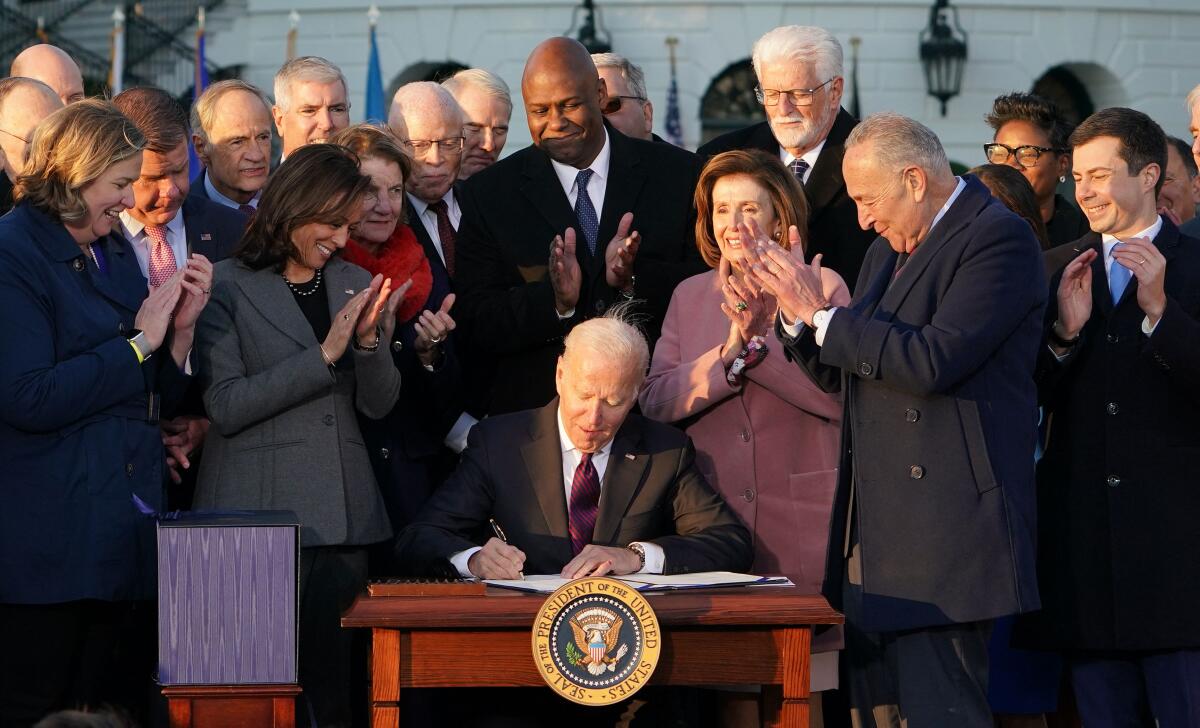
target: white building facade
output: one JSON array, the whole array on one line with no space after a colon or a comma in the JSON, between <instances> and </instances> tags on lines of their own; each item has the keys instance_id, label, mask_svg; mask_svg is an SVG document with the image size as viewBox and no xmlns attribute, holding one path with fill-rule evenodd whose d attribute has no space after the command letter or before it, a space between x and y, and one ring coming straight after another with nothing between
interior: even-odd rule
<instances>
[{"instance_id":1,"label":"white building facade","mask_svg":"<svg viewBox=\"0 0 1200 728\"><path fill-rule=\"evenodd\" d=\"M1075 97L1082 112L1114 105L1130 106L1150 114L1171 134L1186 135L1188 124L1183 98L1200 80L1200 0L1041 0L954 0L969 48L960 95L950 100L945 118L936 99L927 95L917 38L929 20L930 3L893 0L822 2L698 2L694 0L596 0L600 28L609 36L612 47L644 69L660 135L665 120L670 67L667 37L677 38L676 65L684 143L694 149L702 140L702 102L709 91L720 97L722 73L747 61L754 41L765 31L782 24L820 25L837 35L846 51L846 75L851 73L851 37L859 39L857 82L862 114L889 109L917 118L939 133L951 158L969 166L983 162L981 146L991 135L982 118L997 95L1049 82ZM513 89L515 105L509 150L529 144L519 95L522 66L533 45L552 35L574 34L575 0L524 1L383 0L377 34L385 81L412 80L431 68L448 64L485 67L501 75ZM270 93L273 74L285 58L290 13L298 12L296 54L324 56L341 67L349 80L353 120L362 119L368 54L368 3L321 0L242 0L226 4L223 12L241 16L208 39L209 60L220 65L243 65L242 77ZM853 87L848 77L844 105L848 106Z\"/></svg>"}]
</instances>

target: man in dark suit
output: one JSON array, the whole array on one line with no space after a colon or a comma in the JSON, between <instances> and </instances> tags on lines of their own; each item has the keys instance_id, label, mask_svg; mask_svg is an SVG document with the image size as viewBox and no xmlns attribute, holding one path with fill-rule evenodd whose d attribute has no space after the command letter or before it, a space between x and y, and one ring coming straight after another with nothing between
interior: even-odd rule
<instances>
[{"instance_id":1,"label":"man in dark suit","mask_svg":"<svg viewBox=\"0 0 1200 728\"><path fill-rule=\"evenodd\" d=\"M647 369L649 354L644 336L618 315L610 315L579 324L568 336L554 376L559 398L543 408L486 419L472 429L464 460L453 476L435 493L416 520L397 540L399 561L415 573L518 579L520 572L542 574L560 573L569 579L587 575L744 570L751 559L749 533L696 469L691 441L678 429L630 414ZM502 526L510 542L491 537L480 547L472 538L492 518Z\"/></svg>"},{"instance_id":2,"label":"man in dark suit","mask_svg":"<svg viewBox=\"0 0 1200 728\"><path fill-rule=\"evenodd\" d=\"M704 157L735 149L758 149L779 157L793 172L804 187L810 211L808 232L803 239L807 259L822 253L825 266L837 271L851 287L857 281L864 257L875 236L859 226L854 201L849 198L841 170L845 139L858 121L840 106L844 83L842 47L834 36L822 28L807 26L782 26L767 33L755 44L752 59L759 86L757 93L769 120L723 135L701 146L697 152ZM796 58L811 58L811 62L799 62Z\"/></svg>"},{"instance_id":3,"label":"man in dark suit","mask_svg":"<svg viewBox=\"0 0 1200 728\"><path fill-rule=\"evenodd\" d=\"M526 114L534 144L467 179L460 197L463 211L456 282L459 318L464 333L496 369L487 411L494 414L541 406L553 398L555 364L563 336L577 323L601 313L621 298L642 300L648 339L655 341L673 289L680 280L705 269L694 243L695 211L691 200L702 162L695 155L671 146L627 138L606 123L600 109L607 92L586 49L574 41L560 36L541 43L529 57L521 83Z\"/></svg>"},{"instance_id":4,"label":"man in dark suit","mask_svg":"<svg viewBox=\"0 0 1200 728\"><path fill-rule=\"evenodd\" d=\"M212 84L197 99L191 111L191 140L197 156L206 169L190 183L190 196L211 201L239 211L248 218L256 208L263 187L269 176L272 138L270 104L261 90L241 80L229 79Z\"/></svg>"},{"instance_id":5,"label":"man in dark suit","mask_svg":"<svg viewBox=\"0 0 1200 728\"><path fill-rule=\"evenodd\" d=\"M1052 281L1053 300L1045 317L1045 338L1038 359L1038 389L1050 423L1046 452L1038 466L1038 573L1044 609L1021 624L1037 646L1064 651L1083 723L1090 727L1141 725L1146 711L1162 726L1200 726L1200 590L1195 577L1200 564L1200 529L1195 524L1200 505L1196 476L1200 447L1200 240L1180 234L1172 221L1155 210L1167 153L1164 132L1150 117L1131 109L1110 107L1084 120L1071 135L1076 198L1094 231L1074 245L1083 251Z\"/></svg>"},{"instance_id":6,"label":"man in dark suit","mask_svg":"<svg viewBox=\"0 0 1200 728\"><path fill-rule=\"evenodd\" d=\"M213 263L228 257L242 236L246 219L244 215L225 206L189 194L188 146L190 139L187 114L181 105L165 91L149 87L137 87L118 94L112 101L137 127L148 141L143 153L140 176L133 184L134 206L120 213L120 226L115 229L129 244L149 285L155 287L166 280L194 254L202 255ZM194 391L181 409L186 413L161 423L170 475L176 483L182 483L182 473L191 467L190 454L200 447L207 432L208 422L199 403L199 391ZM191 499L177 490L172 493L172 505L187 505Z\"/></svg>"},{"instance_id":7,"label":"man in dark suit","mask_svg":"<svg viewBox=\"0 0 1200 728\"><path fill-rule=\"evenodd\" d=\"M975 177L955 178L937 136L919 123L895 114L878 114L859 124L847 140L844 167L847 189L864 223L881 235L868 254L850 306L831 309L821 290L820 261L807 265L758 233L765 252L754 262L754 274L780 299L780 339L818 385L844 395L843 450L831 527L826 593L846 614L849 685L852 709L864 725L993 726L987 699L987 639L993 618L1035 609L1033 456L1036 438L1036 399L1033 372L1046 294L1039 246L1028 224L1007 210Z\"/></svg>"}]
</instances>

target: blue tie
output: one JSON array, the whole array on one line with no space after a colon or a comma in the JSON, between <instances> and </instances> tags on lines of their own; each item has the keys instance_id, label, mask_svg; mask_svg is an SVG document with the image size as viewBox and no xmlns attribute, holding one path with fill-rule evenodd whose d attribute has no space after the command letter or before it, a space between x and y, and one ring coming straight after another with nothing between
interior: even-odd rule
<instances>
[{"instance_id":1,"label":"blue tie","mask_svg":"<svg viewBox=\"0 0 1200 728\"><path fill-rule=\"evenodd\" d=\"M575 206L575 213L579 222L581 231L586 241L590 252L595 255L598 232L598 216L587 191L587 185L594 172L589 169L578 171L576 180L577 198Z\"/></svg>"},{"instance_id":2,"label":"blue tie","mask_svg":"<svg viewBox=\"0 0 1200 728\"><path fill-rule=\"evenodd\" d=\"M1132 277L1132 271L1123 265L1114 257L1111 262L1110 268L1108 272L1108 278L1109 288L1114 306L1119 302L1124 291ZM1114 252L1123 246L1123 243L1119 242L1112 247Z\"/></svg>"},{"instance_id":3,"label":"blue tie","mask_svg":"<svg viewBox=\"0 0 1200 728\"><path fill-rule=\"evenodd\" d=\"M803 187L805 183L804 177L810 166L808 162L802 159L798 158L792 161L789 165L790 170Z\"/></svg>"}]
</instances>

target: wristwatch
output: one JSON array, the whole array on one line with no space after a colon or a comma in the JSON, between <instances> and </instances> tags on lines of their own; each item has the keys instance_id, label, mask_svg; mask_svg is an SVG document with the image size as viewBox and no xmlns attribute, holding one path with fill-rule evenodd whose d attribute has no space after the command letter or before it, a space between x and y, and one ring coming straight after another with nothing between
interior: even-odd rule
<instances>
[{"instance_id":1,"label":"wristwatch","mask_svg":"<svg viewBox=\"0 0 1200 728\"><path fill-rule=\"evenodd\" d=\"M632 542L627 545L627 548L637 554L640 562L638 572L645 568L646 562L646 555L644 546L640 543Z\"/></svg>"},{"instance_id":2,"label":"wristwatch","mask_svg":"<svg viewBox=\"0 0 1200 728\"><path fill-rule=\"evenodd\" d=\"M626 300L632 300L635 294L636 276L634 275L630 275L628 282L620 291L620 295Z\"/></svg>"},{"instance_id":3,"label":"wristwatch","mask_svg":"<svg viewBox=\"0 0 1200 728\"><path fill-rule=\"evenodd\" d=\"M832 312L832 306L826 306L814 312L812 319L813 329L818 330L822 328L827 324Z\"/></svg>"},{"instance_id":4,"label":"wristwatch","mask_svg":"<svg viewBox=\"0 0 1200 728\"><path fill-rule=\"evenodd\" d=\"M135 350L139 356L139 362L143 362L151 357L153 353L146 339L144 332L138 329L133 329L127 340Z\"/></svg>"}]
</instances>

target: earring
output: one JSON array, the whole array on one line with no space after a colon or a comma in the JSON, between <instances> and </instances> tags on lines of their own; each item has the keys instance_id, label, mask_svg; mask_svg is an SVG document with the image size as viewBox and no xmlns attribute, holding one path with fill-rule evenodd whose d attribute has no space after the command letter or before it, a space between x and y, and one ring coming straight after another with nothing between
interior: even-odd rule
<instances>
[{"instance_id":1,"label":"earring","mask_svg":"<svg viewBox=\"0 0 1200 728\"><path fill-rule=\"evenodd\" d=\"M1058 179L1059 183L1065 183L1066 179L1065 175L1061 175Z\"/></svg>"}]
</instances>

